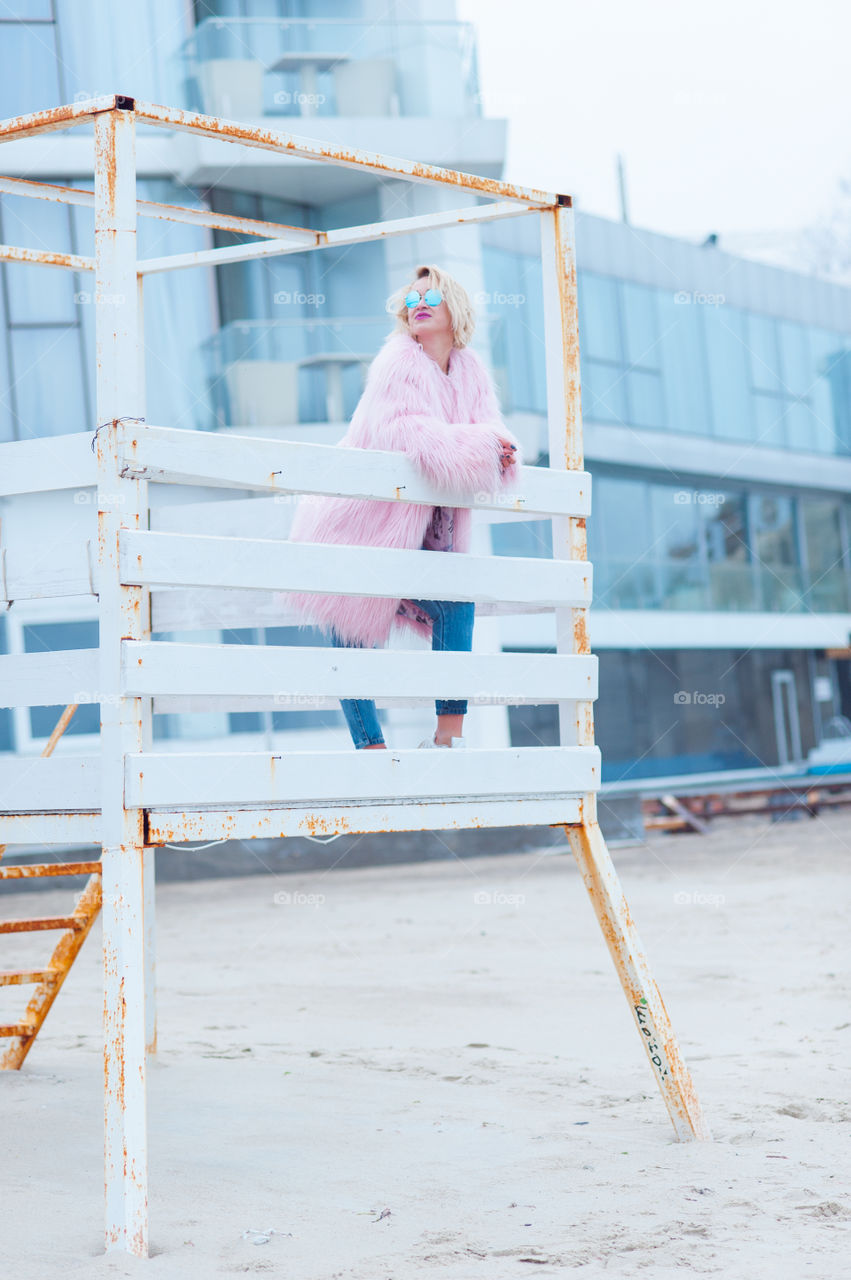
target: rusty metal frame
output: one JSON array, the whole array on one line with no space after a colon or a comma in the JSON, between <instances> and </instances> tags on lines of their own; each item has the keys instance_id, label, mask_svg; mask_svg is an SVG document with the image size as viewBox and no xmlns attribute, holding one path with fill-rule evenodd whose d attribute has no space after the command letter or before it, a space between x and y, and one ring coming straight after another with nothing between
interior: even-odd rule
<instances>
[{"instance_id":1,"label":"rusty metal frame","mask_svg":"<svg viewBox=\"0 0 851 1280\"><path fill-rule=\"evenodd\" d=\"M93 123L95 131L95 192L2 177L0 191L95 207L95 257L0 246L0 259L95 273L97 294L123 298L123 305L96 309L97 401L98 508L101 637L102 749L102 864L104 929L105 1131L106 1248L148 1256L146 1062L156 1043L153 1004L153 849L145 845L145 811L124 809L124 755L142 750L150 743L150 699L122 695L119 658L122 640L150 638L150 591L120 582L118 558L120 529L138 528L147 508L146 479L119 473L118 423L124 417L144 418L144 377L141 360L142 290L145 273L317 248L440 226L536 212L540 217L545 313L548 422L551 468L583 468L574 223L571 197L416 162L329 144L283 132L144 102L122 95L109 95L0 121L0 143ZM499 203L327 233L136 200L135 195L136 122L402 180L447 186ZM573 851L678 1139L708 1139L710 1134L597 821L595 793L582 796L579 824L561 824ZM138 263L135 239L136 216L159 217L267 237L257 244ZM587 559L585 517L553 516L553 557L575 560ZM586 608L556 609L558 652L590 654ZM579 744L594 744L593 702L560 703L560 728ZM109 497L120 485L132 500L120 509Z\"/></svg>"}]
</instances>

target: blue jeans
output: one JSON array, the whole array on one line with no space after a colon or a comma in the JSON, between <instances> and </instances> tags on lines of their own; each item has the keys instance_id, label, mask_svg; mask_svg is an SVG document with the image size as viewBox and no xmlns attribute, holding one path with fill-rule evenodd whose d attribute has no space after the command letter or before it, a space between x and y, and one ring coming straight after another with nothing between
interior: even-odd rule
<instances>
[{"instance_id":1,"label":"blue jeans","mask_svg":"<svg viewBox=\"0 0 851 1280\"><path fill-rule=\"evenodd\" d=\"M471 651L472 644L475 604L471 602L416 600L417 604L433 619L432 650ZM384 740L378 719L374 701L370 699L341 699L341 706L356 748L383 744ZM437 715L467 713L467 699L436 699L435 707ZM358 642L343 641L332 627L331 644L340 647L361 647Z\"/></svg>"}]
</instances>

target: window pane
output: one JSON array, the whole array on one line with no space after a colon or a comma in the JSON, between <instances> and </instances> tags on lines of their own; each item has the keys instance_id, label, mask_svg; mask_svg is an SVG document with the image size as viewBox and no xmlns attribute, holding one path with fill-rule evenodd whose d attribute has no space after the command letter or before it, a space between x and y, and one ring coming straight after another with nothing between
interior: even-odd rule
<instances>
[{"instance_id":1,"label":"window pane","mask_svg":"<svg viewBox=\"0 0 851 1280\"><path fill-rule=\"evenodd\" d=\"M652 539L647 504L647 487L644 481L608 476L593 476L594 515L588 527L594 526L594 596L599 604L611 608L632 608L653 607L658 604L655 566L650 551Z\"/></svg>"},{"instance_id":2,"label":"window pane","mask_svg":"<svg viewBox=\"0 0 851 1280\"><path fill-rule=\"evenodd\" d=\"M607 476L594 476L593 481L593 502L594 516L589 519L596 524L601 554L607 559L637 557L649 550L652 542L647 505L647 485L641 480Z\"/></svg>"},{"instance_id":3,"label":"window pane","mask_svg":"<svg viewBox=\"0 0 851 1280\"><path fill-rule=\"evenodd\" d=\"M617 287L617 280L584 272L579 275L580 285L579 309L581 330L580 340L581 348L590 357L621 362L623 354L620 336Z\"/></svg>"},{"instance_id":4,"label":"window pane","mask_svg":"<svg viewBox=\"0 0 851 1280\"><path fill-rule=\"evenodd\" d=\"M758 579L760 591L759 607L766 610L795 611L803 608L799 552L794 522L794 504L791 498L771 495L751 494L751 521L753 548L758 561Z\"/></svg>"},{"instance_id":5,"label":"window pane","mask_svg":"<svg viewBox=\"0 0 851 1280\"><path fill-rule=\"evenodd\" d=\"M746 338L750 360L751 381L754 388L779 392L782 388L782 380L780 374L776 327L776 322L769 317L749 312L746 317Z\"/></svg>"},{"instance_id":6,"label":"window pane","mask_svg":"<svg viewBox=\"0 0 851 1280\"><path fill-rule=\"evenodd\" d=\"M672 430L708 435L711 429L702 319L701 312L714 309L691 301L677 302L677 293L660 290L658 300L661 330L660 342L668 427Z\"/></svg>"},{"instance_id":7,"label":"window pane","mask_svg":"<svg viewBox=\"0 0 851 1280\"><path fill-rule=\"evenodd\" d=\"M83 388L79 333L76 328L62 329L24 329L12 330L13 373L16 384L18 437L24 439L40 436L58 435L87 429Z\"/></svg>"},{"instance_id":8,"label":"window pane","mask_svg":"<svg viewBox=\"0 0 851 1280\"><path fill-rule=\"evenodd\" d=\"M786 436L789 448L811 452L821 452L821 430L810 402L796 400L789 403L785 415Z\"/></svg>"},{"instance_id":9,"label":"window pane","mask_svg":"<svg viewBox=\"0 0 851 1280\"><path fill-rule=\"evenodd\" d=\"M493 553L497 555L548 558L552 558L552 526L549 520L509 521L496 523L491 526L491 537Z\"/></svg>"},{"instance_id":10,"label":"window pane","mask_svg":"<svg viewBox=\"0 0 851 1280\"><path fill-rule=\"evenodd\" d=\"M583 408L584 416L590 421L626 423L627 419L624 376L622 367L582 358L581 369Z\"/></svg>"},{"instance_id":11,"label":"window pane","mask_svg":"<svg viewBox=\"0 0 851 1280\"><path fill-rule=\"evenodd\" d=\"M698 503L698 513L702 524L709 582L709 608L727 610L748 610L756 607L755 587L756 579L750 557L747 534L745 493L707 491L697 496L707 499Z\"/></svg>"},{"instance_id":12,"label":"window pane","mask_svg":"<svg viewBox=\"0 0 851 1280\"><path fill-rule=\"evenodd\" d=\"M3 45L3 73L0 77L0 120L59 105L60 101L54 27L50 24L3 23L0 29Z\"/></svg>"},{"instance_id":13,"label":"window pane","mask_svg":"<svg viewBox=\"0 0 851 1280\"><path fill-rule=\"evenodd\" d=\"M666 424L665 419L662 382L659 374L633 369L626 374L627 391L629 402L629 420L632 425L655 428L664 428Z\"/></svg>"},{"instance_id":14,"label":"window pane","mask_svg":"<svg viewBox=\"0 0 851 1280\"><path fill-rule=\"evenodd\" d=\"M814 611L842 611L848 609L848 584L847 573L848 549L843 546L840 515L840 500L833 498L800 499L804 530L808 589L805 599L807 606Z\"/></svg>"},{"instance_id":15,"label":"window pane","mask_svg":"<svg viewBox=\"0 0 851 1280\"><path fill-rule=\"evenodd\" d=\"M784 320L777 320L777 329L780 352L781 375L784 388L790 395L807 397L811 392L812 379L808 335L807 329L803 326Z\"/></svg>"},{"instance_id":16,"label":"window pane","mask_svg":"<svg viewBox=\"0 0 851 1280\"><path fill-rule=\"evenodd\" d=\"M64 269L21 263L7 263L5 269L9 293L9 318L11 323L32 323L73 322L77 319L74 300L75 274ZM5 242L32 249L68 252L72 250L68 207L56 202L24 197L3 195L2 200L2 225ZM94 275L86 272L86 289L94 291Z\"/></svg>"},{"instance_id":17,"label":"window pane","mask_svg":"<svg viewBox=\"0 0 851 1280\"><path fill-rule=\"evenodd\" d=\"M821 451L842 454L851 453L851 353L847 349L847 342L842 335L814 328L810 333L810 353L812 373L815 426Z\"/></svg>"},{"instance_id":18,"label":"window pane","mask_svg":"<svg viewBox=\"0 0 851 1280\"><path fill-rule=\"evenodd\" d=\"M622 282L626 359L628 363L651 369L659 369L661 362L661 354L659 346L659 327L657 309L657 290L631 282Z\"/></svg>"},{"instance_id":19,"label":"window pane","mask_svg":"<svg viewBox=\"0 0 851 1280\"><path fill-rule=\"evenodd\" d=\"M27 624L22 628L24 648L26 653L98 648L98 624L96 620ZM98 734L100 729L100 706L95 700L98 690L76 690L79 704L65 731L65 735ZM65 706L49 706L30 708L30 732L34 738L48 738L63 711Z\"/></svg>"},{"instance_id":20,"label":"window pane","mask_svg":"<svg viewBox=\"0 0 851 1280\"><path fill-rule=\"evenodd\" d=\"M4 0L2 12L3 19L41 19L52 20L51 0Z\"/></svg>"},{"instance_id":21,"label":"window pane","mask_svg":"<svg viewBox=\"0 0 851 1280\"><path fill-rule=\"evenodd\" d=\"M651 513L654 553L658 556L681 560L695 560L698 554L699 530L697 515L697 503L691 490L679 489L671 485L650 484Z\"/></svg>"},{"instance_id":22,"label":"window pane","mask_svg":"<svg viewBox=\"0 0 851 1280\"><path fill-rule=\"evenodd\" d=\"M793 501L790 497L772 495L752 494L752 535L754 551L760 560L767 563L791 565L798 563L797 550L793 519Z\"/></svg>"},{"instance_id":23,"label":"window pane","mask_svg":"<svg viewBox=\"0 0 851 1280\"><path fill-rule=\"evenodd\" d=\"M786 443L786 414L789 402L778 396L760 393L753 393L753 406L755 415L756 435L755 443L765 446L783 447Z\"/></svg>"},{"instance_id":24,"label":"window pane","mask_svg":"<svg viewBox=\"0 0 851 1280\"><path fill-rule=\"evenodd\" d=\"M705 306L702 315L707 347L708 366L711 372L709 390L714 436L741 441L753 439L754 429L750 391L748 356L743 313L731 307Z\"/></svg>"}]
</instances>

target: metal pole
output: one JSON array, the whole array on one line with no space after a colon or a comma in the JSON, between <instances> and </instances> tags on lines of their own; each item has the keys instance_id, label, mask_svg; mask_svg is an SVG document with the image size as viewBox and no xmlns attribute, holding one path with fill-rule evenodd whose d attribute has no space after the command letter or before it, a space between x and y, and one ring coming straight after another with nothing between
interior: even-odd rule
<instances>
[{"instance_id":1,"label":"metal pole","mask_svg":"<svg viewBox=\"0 0 851 1280\"><path fill-rule=\"evenodd\" d=\"M136 230L135 123L132 99L117 99L115 108L95 115L95 203L97 414L98 502L98 565L101 735L104 998L105 1250L121 1249L141 1257L148 1255L147 1179L145 878L142 811L124 808L124 754L144 749L142 698L121 697L121 639L143 639L145 605L143 588L120 585L119 546L122 528L140 529L142 511L147 511L147 482L120 475L117 418L143 416L139 355Z\"/></svg>"},{"instance_id":2,"label":"metal pole","mask_svg":"<svg viewBox=\"0 0 851 1280\"><path fill-rule=\"evenodd\" d=\"M579 825L563 825L643 1043L678 1139L711 1138L663 1001L653 976L597 819L595 791L583 796ZM541 215L550 467L583 469L583 455L576 267L573 212L568 197L559 197L559 205ZM593 701L576 701L559 703L561 744L591 745L594 740ZM587 551L585 517L553 517L553 554L555 558L586 560ZM586 609L556 609L558 653L590 654Z\"/></svg>"}]
</instances>

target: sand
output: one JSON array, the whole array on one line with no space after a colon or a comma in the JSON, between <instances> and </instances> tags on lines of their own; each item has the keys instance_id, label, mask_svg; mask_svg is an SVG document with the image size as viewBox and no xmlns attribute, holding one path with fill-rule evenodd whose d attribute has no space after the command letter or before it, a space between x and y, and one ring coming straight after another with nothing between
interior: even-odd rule
<instances>
[{"instance_id":1,"label":"sand","mask_svg":"<svg viewBox=\"0 0 851 1280\"><path fill-rule=\"evenodd\" d=\"M2 1273L18 1278L146 1276L185 1280L253 1272L302 1280L498 1280L528 1276L841 1277L851 1270L849 1147L848 875L851 823L842 809L822 817L773 824L758 818L719 821L708 836L659 835L612 854L714 1135L711 1143L678 1143L571 855L555 852L163 885L158 892L158 1052L149 1064L150 1258L103 1252L101 934L97 923L22 1071L3 1073ZM60 912L68 907L67 889L8 898L3 916ZM3 967L44 953L29 937Z\"/></svg>"}]
</instances>

